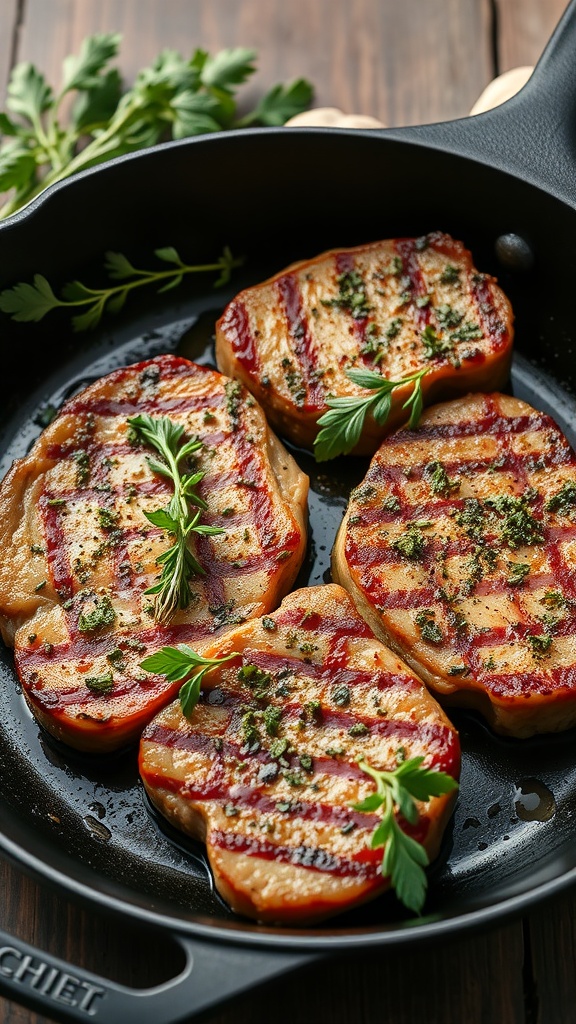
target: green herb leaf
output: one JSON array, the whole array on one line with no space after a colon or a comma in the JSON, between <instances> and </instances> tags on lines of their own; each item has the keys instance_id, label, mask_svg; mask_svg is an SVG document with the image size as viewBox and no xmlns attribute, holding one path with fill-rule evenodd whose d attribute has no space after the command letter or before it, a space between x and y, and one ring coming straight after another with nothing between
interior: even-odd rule
<instances>
[{"instance_id":1,"label":"green herb leaf","mask_svg":"<svg viewBox=\"0 0 576 1024\"><path fill-rule=\"evenodd\" d=\"M0 151L0 191L6 191L12 188L19 189L34 177L36 169L36 161L30 149L19 140L15 140L4 145Z\"/></svg>"},{"instance_id":2,"label":"green herb leaf","mask_svg":"<svg viewBox=\"0 0 576 1024\"><path fill-rule=\"evenodd\" d=\"M50 311L64 304L54 294L46 278L37 273L34 278L34 284L23 283L17 284L14 288L5 290L0 293L0 310L11 315L13 320L22 322L33 321L39 321Z\"/></svg>"},{"instance_id":3,"label":"green herb leaf","mask_svg":"<svg viewBox=\"0 0 576 1024\"><path fill-rule=\"evenodd\" d=\"M56 296L46 278L41 275L35 275L33 285L22 282L0 293L0 310L11 315L16 321L39 321L49 312L57 307L70 308L87 307L85 311L71 318L76 332L95 328L99 323L105 311L116 312L121 308L130 292L139 287L157 284L159 293L179 284L185 275L207 272L218 272L219 276L215 283L215 288L229 281L231 270L243 262L242 258L234 258L227 246L217 261L209 264L189 265L182 262L175 249L167 247L156 251L157 256L164 263L174 264L167 269L147 271L135 268L124 254L108 251L105 257L105 267L110 277L126 283L106 288L91 288L78 281L69 282L63 286L61 299ZM2 173L2 150L0 154L0 177ZM172 259L166 258L168 253L174 254Z\"/></svg>"},{"instance_id":4,"label":"green herb leaf","mask_svg":"<svg viewBox=\"0 0 576 1024\"><path fill-rule=\"evenodd\" d=\"M187 474L181 470L181 463L192 454L202 448L202 442L196 438L184 440L184 427L166 417L154 418L145 413L128 420L129 427L160 454L162 461L147 459L151 470L171 480L173 487L173 497L167 507L144 513L149 522L175 536L175 543L156 559L161 568L160 576L156 584L148 589L145 593L155 595L155 619L165 624L179 608L187 608L191 595L189 580L193 575L204 575L205 571L187 546L191 534L217 535L226 532L222 528L200 525L200 509L206 509L207 505L203 498L194 489L204 476L203 472ZM189 505L194 505L199 510L193 513Z\"/></svg>"},{"instance_id":5,"label":"green herb leaf","mask_svg":"<svg viewBox=\"0 0 576 1024\"><path fill-rule=\"evenodd\" d=\"M318 423L322 428L315 439L314 446L316 461L326 461L339 455L349 453L357 444L361 437L366 417L369 412L377 424L381 426L385 424L390 411L393 391L410 383L414 384L412 392L403 404L402 409L411 409L408 426L412 429L417 425L423 408L421 384L422 378L429 372L427 368L408 375L398 381L391 381L369 370L351 369L346 371L346 376L354 383L374 393L367 396L348 396L326 399L329 410L320 417Z\"/></svg>"},{"instance_id":6,"label":"green herb leaf","mask_svg":"<svg viewBox=\"0 0 576 1024\"><path fill-rule=\"evenodd\" d=\"M104 75L97 77L91 85L77 96L71 112L71 119L74 132L79 136L83 134L89 134L102 129L115 113L121 96L122 81L119 73L116 69L112 69Z\"/></svg>"},{"instance_id":7,"label":"green herb leaf","mask_svg":"<svg viewBox=\"0 0 576 1024\"><path fill-rule=\"evenodd\" d=\"M376 791L359 803L352 805L356 810L367 812L382 811L382 819L374 831L371 841L371 848L384 847L382 866L382 875L389 876L391 885L397 896L406 907L416 913L420 913L424 903L427 881L423 868L428 864L428 857L424 847L403 831L396 818L396 808L408 823L415 824L418 820L418 811L415 800L426 802L432 797L446 795L459 787L457 781L445 773L427 768L422 768L423 756L401 761L394 771L378 770L362 757L358 762L361 769L373 778L376 784Z\"/></svg>"},{"instance_id":8,"label":"green herb leaf","mask_svg":"<svg viewBox=\"0 0 576 1024\"><path fill-rule=\"evenodd\" d=\"M7 106L9 110L30 122L31 126L37 126L43 113L49 108L53 101L53 93L44 76L29 61L16 65L12 72L8 88Z\"/></svg>"},{"instance_id":9,"label":"green herb leaf","mask_svg":"<svg viewBox=\"0 0 576 1024\"><path fill-rule=\"evenodd\" d=\"M120 34L97 34L86 38L82 43L79 54L66 57L63 63L63 83L61 92L63 94L72 90L83 90L90 89L94 84L94 79L110 60L117 54L121 38Z\"/></svg>"},{"instance_id":10,"label":"green herb leaf","mask_svg":"<svg viewBox=\"0 0 576 1024\"><path fill-rule=\"evenodd\" d=\"M170 647L165 647L142 661L140 667L146 671L165 676L169 682L176 682L189 677L180 690L179 694L182 712L189 719L200 696L202 680L206 674L214 667L238 657L236 652L221 658L206 658L193 651L189 646L182 644L176 648Z\"/></svg>"},{"instance_id":11,"label":"green herb leaf","mask_svg":"<svg viewBox=\"0 0 576 1024\"><path fill-rule=\"evenodd\" d=\"M273 87L260 101L254 111L244 117L236 123L236 127L243 127L253 124L260 124L264 126L280 126L290 119L308 108L313 96L313 86L306 80L301 78L287 84L279 84Z\"/></svg>"},{"instance_id":12,"label":"green herb leaf","mask_svg":"<svg viewBox=\"0 0 576 1024\"><path fill-rule=\"evenodd\" d=\"M256 70L254 65L257 55L256 50L241 48L225 49L221 51L213 58L206 55L200 74L201 81L204 86L231 92L234 85L238 85L246 81Z\"/></svg>"}]
</instances>

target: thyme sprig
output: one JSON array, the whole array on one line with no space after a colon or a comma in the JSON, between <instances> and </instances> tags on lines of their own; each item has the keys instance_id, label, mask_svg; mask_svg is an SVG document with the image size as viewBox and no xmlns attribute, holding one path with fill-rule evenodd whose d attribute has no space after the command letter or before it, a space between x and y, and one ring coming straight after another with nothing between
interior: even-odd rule
<instances>
[{"instance_id":1,"label":"thyme sprig","mask_svg":"<svg viewBox=\"0 0 576 1024\"><path fill-rule=\"evenodd\" d=\"M397 810L409 824L416 824L420 815L415 800L423 801L452 792L459 787L457 781L446 773L432 769L421 767L424 758L420 756L400 762L395 770L387 771L376 769L362 757L358 761L359 767L375 781L377 790L359 803L353 805L354 809L365 812L382 811L382 818L371 838L372 849L383 847L382 874L389 877L391 885L397 896L406 907L416 913L420 913L425 899L427 880L423 869L429 862L425 848L401 829L396 817Z\"/></svg>"},{"instance_id":2,"label":"thyme sprig","mask_svg":"<svg viewBox=\"0 0 576 1024\"><path fill-rule=\"evenodd\" d=\"M154 250L154 255L164 264L170 264L169 268L148 270L136 268L124 254L110 251L105 254L105 267L108 277L124 283L100 288L92 288L76 280L64 285L59 298L48 281L41 273L34 276L33 283L19 282L15 286L0 293L0 310L10 315L13 320L21 322L39 321L48 313L57 308L85 308L85 312L72 317L73 330L77 332L95 328L105 312L118 313L124 305L129 294L135 289L150 285L158 285L158 295L179 285L186 275L216 271L219 275L214 286L220 287L229 281L232 269L241 265L244 259L234 257L228 247L224 248L221 256L213 262L202 264L188 264L183 261L175 248L169 246Z\"/></svg>"},{"instance_id":3,"label":"thyme sprig","mask_svg":"<svg viewBox=\"0 0 576 1024\"><path fill-rule=\"evenodd\" d=\"M142 661L140 667L146 671L157 674L164 675L169 682L185 681L179 691L179 698L182 711L186 718L190 718L199 698L204 676L216 666L240 656L235 652L220 658L206 658L193 651L188 645L182 644L175 647L166 646Z\"/></svg>"},{"instance_id":4,"label":"thyme sprig","mask_svg":"<svg viewBox=\"0 0 576 1024\"><path fill-rule=\"evenodd\" d=\"M207 508L206 502L198 495L195 489L204 476L205 472L187 473L182 471L181 462L202 447L202 442L195 437L183 442L184 428L166 417L153 418L144 413L128 420L129 425L143 441L154 448L161 455L161 460L147 458L148 464L152 471L170 479L175 490L168 506L144 514L151 523L175 535L175 543L157 558L157 562L161 567L160 577L155 585L144 592L155 596L155 617L158 622L167 623L178 608L187 608L191 595L189 580L193 575L205 575L205 571L189 548L188 542L192 533L209 536L224 533L223 529L200 524L201 511ZM196 511L191 511L190 505L196 506Z\"/></svg>"},{"instance_id":5,"label":"thyme sprig","mask_svg":"<svg viewBox=\"0 0 576 1024\"><path fill-rule=\"evenodd\" d=\"M402 409L411 409L408 425L412 430L417 425L423 408L422 379L430 371L427 367L396 381L389 380L369 370L351 369L346 371L347 379L373 393L366 396L345 396L326 399L329 410L320 417L318 424L322 427L314 442L315 457L318 462L328 460L342 454L348 454L356 445L360 439L368 411L379 426L383 426L387 420L392 406L392 393L398 388L413 384L412 392L402 405Z\"/></svg>"}]
</instances>

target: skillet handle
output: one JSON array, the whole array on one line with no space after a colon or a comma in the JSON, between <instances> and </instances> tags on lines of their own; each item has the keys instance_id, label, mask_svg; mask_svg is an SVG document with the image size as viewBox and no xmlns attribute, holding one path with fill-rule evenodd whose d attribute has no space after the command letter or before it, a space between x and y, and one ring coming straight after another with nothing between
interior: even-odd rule
<instances>
[{"instance_id":1,"label":"skillet handle","mask_svg":"<svg viewBox=\"0 0 576 1024\"><path fill-rule=\"evenodd\" d=\"M481 114L452 121L386 131L386 136L415 141L467 157L516 176L541 188L576 208L576 0L570 1L528 82L520 92L501 105Z\"/></svg>"},{"instance_id":2,"label":"skillet handle","mask_svg":"<svg viewBox=\"0 0 576 1024\"><path fill-rule=\"evenodd\" d=\"M233 997L284 974L318 961L319 955L300 951L280 951L197 940L174 934L169 935L181 948L185 956L185 966L177 977L152 989L132 989L109 981L34 948L0 930L0 994L58 1021L77 1022L100 1021L104 1024L185 1024L189 1024Z\"/></svg>"}]
</instances>

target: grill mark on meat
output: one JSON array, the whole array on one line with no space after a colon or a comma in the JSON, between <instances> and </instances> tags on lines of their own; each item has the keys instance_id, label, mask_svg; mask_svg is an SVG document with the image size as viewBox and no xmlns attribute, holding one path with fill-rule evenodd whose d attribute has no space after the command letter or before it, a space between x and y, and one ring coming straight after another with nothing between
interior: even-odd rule
<instances>
[{"instance_id":1,"label":"grill mark on meat","mask_svg":"<svg viewBox=\"0 0 576 1024\"><path fill-rule=\"evenodd\" d=\"M230 831L211 830L208 840L214 847L248 855L265 860L286 863L321 872L327 872L342 877L352 876L364 880L379 879L382 852L367 850L353 858L346 858L332 854L320 848L305 846L293 847L277 844L251 836Z\"/></svg>"},{"instance_id":2,"label":"grill mark on meat","mask_svg":"<svg viewBox=\"0 0 576 1024\"><path fill-rule=\"evenodd\" d=\"M236 299L227 306L222 319L222 327L227 333L236 357L249 373L260 373L260 362L254 338L251 329L249 316L244 303Z\"/></svg>"},{"instance_id":3,"label":"grill mark on meat","mask_svg":"<svg viewBox=\"0 0 576 1024\"><path fill-rule=\"evenodd\" d=\"M231 803L238 809L248 809L273 820L282 820L277 805L278 801L250 787L242 787L236 784L230 786L216 779L207 779L204 785L197 786L183 785L181 780L164 774L147 771L143 773L148 785L176 793L184 799L191 801L215 801L222 804ZM329 825L340 828L349 823L366 832L373 829L379 820L376 815L361 814L344 805L329 805L318 803L308 803L299 799L291 803L291 815L294 819ZM419 832L425 837L426 828L422 827ZM425 826L426 820L424 815L419 823ZM237 836L245 833L233 832ZM363 838L360 834L356 838Z\"/></svg>"},{"instance_id":4,"label":"grill mark on meat","mask_svg":"<svg viewBox=\"0 0 576 1024\"><path fill-rule=\"evenodd\" d=\"M205 640L212 635L218 636L224 629L214 630L212 618L197 622L162 627L158 626L136 631L130 629L109 631L101 636L78 634L74 634L70 639L59 644L53 644L49 662L54 664L76 661L80 662L88 658L95 658L107 653L114 644L120 646L127 640L139 642L147 649L151 650L164 645L174 645L180 643L194 644ZM41 647L17 648L15 657L19 670L25 671L38 668L46 662L46 656Z\"/></svg>"},{"instance_id":5,"label":"grill mark on meat","mask_svg":"<svg viewBox=\"0 0 576 1024\"><path fill-rule=\"evenodd\" d=\"M414 309L413 313L417 327L422 331L430 322L430 306L417 307L416 299L423 298L427 295L427 287L418 259L417 251L415 247L415 239L401 239L396 242L395 248L403 263L403 272L410 279L410 291Z\"/></svg>"},{"instance_id":6,"label":"grill mark on meat","mask_svg":"<svg viewBox=\"0 0 576 1024\"><path fill-rule=\"evenodd\" d=\"M366 333L368 322L368 318L357 319L351 316L348 328L353 333L356 339L360 353L360 357L365 366L373 367L373 357L367 352L362 351L366 342ZM335 258L335 268L337 276L354 272L356 264L352 253L346 252L338 252Z\"/></svg>"},{"instance_id":7,"label":"grill mark on meat","mask_svg":"<svg viewBox=\"0 0 576 1024\"><path fill-rule=\"evenodd\" d=\"M75 583L70 566L64 532L62 528L60 515L58 506L50 505L50 496L45 493L40 497L39 506L46 548L46 557L54 588L58 592L70 597L75 591Z\"/></svg>"},{"instance_id":8,"label":"grill mark on meat","mask_svg":"<svg viewBox=\"0 0 576 1024\"><path fill-rule=\"evenodd\" d=\"M324 403L324 389L313 374L318 368L318 354L302 304L302 298L296 274L288 273L277 279L275 286L283 305L286 322L290 337L290 343L305 384L307 393L305 407L320 408Z\"/></svg>"},{"instance_id":9,"label":"grill mark on meat","mask_svg":"<svg viewBox=\"0 0 576 1024\"><path fill-rule=\"evenodd\" d=\"M392 444L405 444L416 436L419 441L446 439L454 439L487 434L496 438L512 434L519 434L527 432L555 428L550 418L544 414L536 412L511 418L492 415L451 423L423 423L418 426L416 435L411 431L404 429L397 431L390 440Z\"/></svg>"},{"instance_id":10,"label":"grill mark on meat","mask_svg":"<svg viewBox=\"0 0 576 1024\"><path fill-rule=\"evenodd\" d=\"M497 313L492 298L493 293L489 283L484 275L479 274L472 278L471 287L471 294L476 306L477 316L484 334L489 338L493 352L505 347L509 339L509 332Z\"/></svg>"}]
</instances>

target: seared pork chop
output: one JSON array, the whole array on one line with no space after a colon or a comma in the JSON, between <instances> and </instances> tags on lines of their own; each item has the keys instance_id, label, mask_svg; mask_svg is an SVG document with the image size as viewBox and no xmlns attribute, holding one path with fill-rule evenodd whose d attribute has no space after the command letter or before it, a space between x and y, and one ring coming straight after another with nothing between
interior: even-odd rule
<instances>
[{"instance_id":1,"label":"seared pork chop","mask_svg":"<svg viewBox=\"0 0 576 1024\"><path fill-rule=\"evenodd\" d=\"M318 432L317 421L327 411L326 398L367 394L344 375L350 367L378 370L385 378L396 381L424 368L429 370L421 383L425 404L460 393L502 387L508 377L513 333L511 306L493 278L476 270L464 245L439 231L418 239L395 239L330 252L293 265L263 283L241 292L228 306L217 325L216 340L217 363L222 371L241 380L262 404L272 425L295 443L311 447ZM388 422L381 427L368 415L355 453L373 453L384 435L409 418L402 406L414 388L411 383L395 389Z\"/></svg>"},{"instance_id":2,"label":"seared pork chop","mask_svg":"<svg viewBox=\"0 0 576 1024\"><path fill-rule=\"evenodd\" d=\"M381 873L382 849L369 849L369 841L379 817L350 807L374 791L374 783L356 763L360 755L376 768L394 771L400 758L424 757L426 766L459 776L459 745L456 731L419 679L372 635L344 590L334 585L300 590L288 596L277 612L246 624L211 645L210 657L223 657L237 651L238 658L212 670L203 680L203 695L187 721L176 702L165 709L147 726L141 741L140 772L153 805L176 827L205 843L218 890L235 911L265 922L308 923L374 897L390 886ZM426 848L431 859L436 856L453 801L448 795L419 804L420 818L412 827L400 818L402 827Z\"/></svg>"},{"instance_id":3,"label":"seared pork chop","mask_svg":"<svg viewBox=\"0 0 576 1024\"><path fill-rule=\"evenodd\" d=\"M144 656L167 644L185 640L199 649L236 624L275 607L294 581L305 550L305 515L308 480L266 425L263 412L239 384L183 359L167 355L113 372L71 399L38 440L27 457L16 462L0 487L0 626L5 642L14 645L16 665L27 699L38 720L55 736L82 750L110 750L135 739L147 721L171 699L179 686L150 678L138 668ZM169 548L175 537L147 520L144 514L166 506L172 494L170 481L149 467L148 458L157 454L134 438L127 419L140 413L169 418L203 441L194 468L206 474L198 489L208 506L201 522L226 530L221 536L192 536L188 543L206 574L190 579L192 596L188 607L177 612L166 626L154 622L154 600L144 593L159 579L158 557Z\"/></svg>"},{"instance_id":4,"label":"seared pork chop","mask_svg":"<svg viewBox=\"0 0 576 1024\"><path fill-rule=\"evenodd\" d=\"M363 483L353 493L333 551L333 577L350 591L359 610L376 633L400 655L446 703L479 708L498 732L519 737L571 728L576 722L576 456L553 420L513 397L493 394L473 395L428 409L416 430L400 430L386 439L373 459Z\"/></svg>"}]
</instances>

